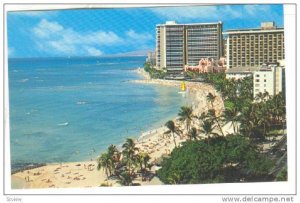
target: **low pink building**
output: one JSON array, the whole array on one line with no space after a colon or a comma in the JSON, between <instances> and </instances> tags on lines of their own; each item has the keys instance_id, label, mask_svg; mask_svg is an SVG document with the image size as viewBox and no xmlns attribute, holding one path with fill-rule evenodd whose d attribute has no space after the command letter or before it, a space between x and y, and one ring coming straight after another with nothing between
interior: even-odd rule
<instances>
[{"instance_id":1,"label":"low pink building","mask_svg":"<svg viewBox=\"0 0 300 203\"><path fill-rule=\"evenodd\" d=\"M224 72L226 69L226 63L225 58L220 58L220 60L216 61L210 58L203 58L199 60L199 64L195 66L187 65L185 65L184 69L185 73L187 71L192 71L201 73L216 72Z\"/></svg>"}]
</instances>

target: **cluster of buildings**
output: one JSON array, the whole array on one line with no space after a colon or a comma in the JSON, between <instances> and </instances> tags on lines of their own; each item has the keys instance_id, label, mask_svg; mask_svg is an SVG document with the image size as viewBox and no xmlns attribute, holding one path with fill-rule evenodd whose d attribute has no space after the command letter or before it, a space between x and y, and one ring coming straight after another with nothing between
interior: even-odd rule
<instances>
[{"instance_id":1,"label":"cluster of buildings","mask_svg":"<svg viewBox=\"0 0 300 203\"><path fill-rule=\"evenodd\" d=\"M166 24L160 24L156 26L156 66L159 68L165 67L169 73L173 74L177 74L183 71L184 67L187 65L195 66L195 65L199 64L199 60L203 58L210 58L216 61L220 59L223 55L222 22L212 23L179 24L174 21L167 21Z\"/></svg>"},{"instance_id":2,"label":"cluster of buildings","mask_svg":"<svg viewBox=\"0 0 300 203\"><path fill-rule=\"evenodd\" d=\"M219 59L221 60L215 60L212 58L202 58L200 59L198 64L196 65L185 65L184 69L185 73L187 71L192 71L200 73L215 72L224 72L226 68L225 67L226 64L224 63L226 62L224 57L223 57Z\"/></svg>"},{"instance_id":3,"label":"cluster of buildings","mask_svg":"<svg viewBox=\"0 0 300 203\"><path fill-rule=\"evenodd\" d=\"M223 22L209 23L178 24L174 21L168 21L164 24L158 24L156 27L156 48L155 52L149 53L147 60L158 69L165 68L170 75L179 75L186 71L193 71L201 73L212 72L225 72L227 78L234 79L240 79L244 77L253 76L254 88L254 97L257 93L266 91L271 95L284 91L284 71L285 67L283 62L285 57L284 44L284 29L276 26L274 22L262 22L260 28L227 30L223 33Z\"/></svg>"}]
</instances>

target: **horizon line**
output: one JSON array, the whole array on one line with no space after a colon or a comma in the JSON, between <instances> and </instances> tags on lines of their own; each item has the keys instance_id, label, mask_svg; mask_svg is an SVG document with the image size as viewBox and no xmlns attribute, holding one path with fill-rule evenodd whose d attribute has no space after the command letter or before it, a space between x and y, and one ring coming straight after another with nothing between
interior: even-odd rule
<instances>
[{"instance_id":1,"label":"horizon line","mask_svg":"<svg viewBox=\"0 0 300 203\"><path fill-rule=\"evenodd\" d=\"M93 56L40 56L42 57L37 56L21 57L8 57L8 59L32 59L36 58L36 59L53 58L101 58L124 57L145 57L148 55L146 54L129 55L115 54L117 55L109 55Z\"/></svg>"}]
</instances>

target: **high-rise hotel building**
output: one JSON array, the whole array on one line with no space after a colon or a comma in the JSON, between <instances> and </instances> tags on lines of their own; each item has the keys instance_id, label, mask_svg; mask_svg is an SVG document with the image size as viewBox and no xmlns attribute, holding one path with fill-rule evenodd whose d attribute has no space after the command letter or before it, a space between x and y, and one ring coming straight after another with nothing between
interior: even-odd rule
<instances>
[{"instance_id":1,"label":"high-rise hotel building","mask_svg":"<svg viewBox=\"0 0 300 203\"><path fill-rule=\"evenodd\" d=\"M261 93L268 92L270 96L273 96L282 92L285 94L285 68L277 65L270 65L268 66L262 66L260 69L253 72L253 90L254 98L259 93Z\"/></svg>"},{"instance_id":2,"label":"high-rise hotel building","mask_svg":"<svg viewBox=\"0 0 300 203\"><path fill-rule=\"evenodd\" d=\"M269 63L274 63L285 58L284 51L284 29L276 27L274 22L261 22L261 28L255 29L250 29L228 30L224 33L227 37L226 48L227 68L237 67L258 66Z\"/></svg>"},{"instance_id":3,"label":"high-rise hotel building","mask_svg":"<svg viewBox=\"0 0 300 203\"><path fill-rule=\"evenodd\" d=\"M159 68L166 68L168 72L175 73L179 73L183 71L185 65L194 65L198 64L201 58L214 58L212 59L217 60L222 56L223 52L222 29L222 22L212 23L179 24L174 21L169 21L164 24L160 24L156 26L156 66Z\"/></svg>"}]
</instances>

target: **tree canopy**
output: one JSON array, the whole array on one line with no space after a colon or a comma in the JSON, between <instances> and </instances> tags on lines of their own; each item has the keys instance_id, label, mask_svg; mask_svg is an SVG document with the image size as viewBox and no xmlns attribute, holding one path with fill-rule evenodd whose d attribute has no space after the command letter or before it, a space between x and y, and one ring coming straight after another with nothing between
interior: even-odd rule
<instances>
[{"instance_id":1,"label":"tree canopy","mask_svg":"<svg viewBox=\"0 0 300 203\"><path fill-rule=\"evenodd\" d=\"M198 140L192 141L190 140L184 143L182 147L173 149L170 158L165 158L162 162L162 167L158 172L159 179L168 184L192 184L203 183L226 182L239 182L241 179L246 181L257 180L258 177L262 181L268 177L268 173L273 165L272 161L262 154L244 137L236 135L231 135L224 137L218 137L208 138L209 142L206 140Z\"/></svg>"}]
</instances>

